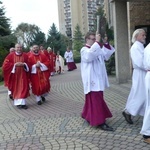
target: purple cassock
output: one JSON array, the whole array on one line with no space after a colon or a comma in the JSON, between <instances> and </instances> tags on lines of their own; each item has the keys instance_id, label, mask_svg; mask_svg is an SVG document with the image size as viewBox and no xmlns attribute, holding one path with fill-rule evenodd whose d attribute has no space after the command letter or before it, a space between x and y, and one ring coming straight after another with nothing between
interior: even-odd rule
<instances>
[{"instance_id":1,"label":"purple cassock","mask_svg":"<svg viewBox=\"0 0 150 150\"><path fill-rule=\"evenodd\" d=\"M82 118L83 118L88 121L91 126L97 126L102 124L105 123L106 119L107 118L111 118L112 116L112 115L108 107L103 98L103 91L93 92L93 91L85 95L85 102L82 113Z\"/></svg>"},{"instance_id":2,"label":"purple cassock","mask_svg":"<svg viewBox=\"0 0 150 150\"><path fill-rule=\"evenodd\" d=\"M76 62L69 62L67 63L68 71L73 71L71 70L77 69L77 67L75 63Z\"/></svg>"}]
</instances>

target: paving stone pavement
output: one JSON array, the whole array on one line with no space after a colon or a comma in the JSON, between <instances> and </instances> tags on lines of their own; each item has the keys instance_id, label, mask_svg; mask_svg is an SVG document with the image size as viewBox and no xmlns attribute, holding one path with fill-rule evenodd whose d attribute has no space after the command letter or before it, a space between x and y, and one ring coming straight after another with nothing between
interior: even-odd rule
<instances>
[{"instance_id":1,"label":"paving stone pavement","mask_svg":"<svg viewBox=\"0 0 150 150\"><path fill-rule=\"evenodd\" d=\"M31 94L27 101L28 109L26 110L17 109L13 104L12 100L8 99L7 90L4 86L0 86L0 150L150 150L150 145L144 143L142 137L139 133L142 125L142 117L137 116L133 118L134 124L130 125L126 123L122 115L122 111L125 105L131 86L131 82L123 84L117 84L115 78L116 77L109 77L110 84L110 88L105 91L105 99L111 110L113 114L112 118L107 120L107 123L116 130L113 132L109 132L103 131L98 128L89 126L89 124L83 119L80 116L84 103L84 97L81 78L80 73L80 64L77 64L78 69L71 72L66 71L62 74L51 77L51 90L46 98L46 102L40 106L36 104L35 97Z\"/></svg>"}]
</instances>

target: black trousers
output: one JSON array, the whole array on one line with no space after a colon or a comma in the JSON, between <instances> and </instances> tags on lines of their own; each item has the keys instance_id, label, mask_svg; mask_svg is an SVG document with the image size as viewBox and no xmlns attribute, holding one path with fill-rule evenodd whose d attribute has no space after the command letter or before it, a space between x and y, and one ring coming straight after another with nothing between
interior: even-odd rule
<instances>
[{"instance_id":1,"label":"black trousers","mask_svg":"<svg viewBox=\"0 0 150 150\"><path fill-rule=\"evenodd\" d=\"M150 138L150 136L146 135L143 135L143 139L144 137L145 139Z\"/></svg>"}]
</instances>

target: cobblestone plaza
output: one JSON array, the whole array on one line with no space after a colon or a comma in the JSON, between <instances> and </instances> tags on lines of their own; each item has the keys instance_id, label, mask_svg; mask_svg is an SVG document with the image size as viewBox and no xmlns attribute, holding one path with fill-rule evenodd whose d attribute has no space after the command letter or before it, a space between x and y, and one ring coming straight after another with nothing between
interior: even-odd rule
<instances>
[{"instance_id":1,"label":"cobblestone plaza","mask_svg":"<svg viewBox=\"0 0 150 150\"><path fill-rule=\"evenodd\" d=\"M82 119L80 115L84 104L84 99L82 83L80 73L80 64L76 64L79 68L71 72L64 71L65 73L51 77L51 90L47 97L46 102L41 105L37 105L34 97L32 94L27 100L27 104L29 107L27 110L19 109L14 106L12 100L8 99L7 90L4 86L0 86L0 103L1 101L0 110L0 150L150 150L150 145L143 142L142 135L140 135L140 131L142 124L142 117L137 116L133 118L134 124L132 125L127 124L122 115L122 111L125 105L131 86L131 80L127 83L123 84L117 84L115 77L109 77L110 84L110 88L105 91L105 99L111 110L113 114L112 118L107 120L107 123L115 129L115 132L110 132L101 130L97 127L91 127L86 121Z\"/></svg>"}]
</instances>

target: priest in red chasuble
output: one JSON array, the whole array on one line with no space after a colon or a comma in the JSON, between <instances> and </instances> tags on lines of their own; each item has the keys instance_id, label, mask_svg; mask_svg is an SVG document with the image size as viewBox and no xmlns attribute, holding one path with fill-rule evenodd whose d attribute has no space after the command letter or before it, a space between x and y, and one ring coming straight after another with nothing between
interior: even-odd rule
<instances>
[{"instance_id":1,"label":"priest in red chasuble","mask_svg":"<svg viewBox=\"0 0 150 150\"><path fill-rule=\"evenodd\" d=\"M15 51L9 54L8 54L3 63L2 70L3 68L4 80L5 84L12 93L12 94L14 101L14 105L18 107L19 108L25 109L29 108L26 106L26 99L29 95L29 82L28 78L29 76L28 71L29 73L28 63L28 59L26 53L25 54L22 50L22 46L20 44L16 44L15 47Z\"/></svg>"},{"instance_id":2,"label":"priest in red chasuble","mask_svg":"<svg viewBox=\"0 0 150 150\"><path fill-rule=\"evenodd\" d=\"M50 69L51 75L52 77L55 73L55 67L56 59L56 55L50 47L47 48L47 49L49 53L50 65Z\"/></svg>"},{"instance_id":3,"label":"priest in red chasuble","mask_svg":"<svg viewBox=\"0 0 150 150\"><path fill-rule=\"evenodd\" d=\"M37 104L40 105L45 101L45 97L48 93L50 91L50 87L49 74L50 62L47 56L39 50L39 46L38 45L34 45L32 48L32 52L29 56L28 58L30 71L30 80L31 84L32 92L36 97Z\"/></svg>"}]
</instances>

